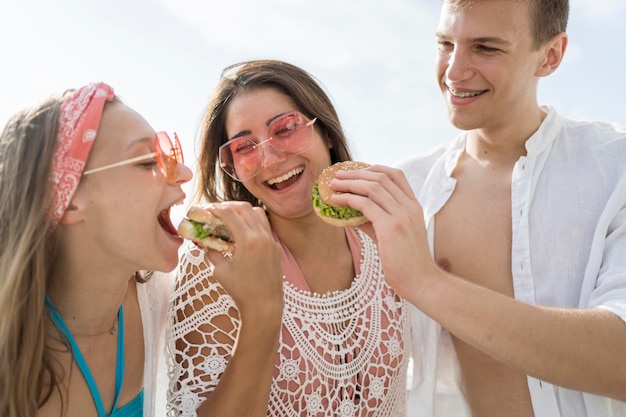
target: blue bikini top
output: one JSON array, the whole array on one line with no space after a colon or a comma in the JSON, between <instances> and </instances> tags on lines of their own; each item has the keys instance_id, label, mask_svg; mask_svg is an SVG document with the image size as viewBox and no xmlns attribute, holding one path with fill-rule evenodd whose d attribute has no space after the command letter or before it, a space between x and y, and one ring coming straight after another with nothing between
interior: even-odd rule
<instances>
[{"instance_id":1,"label":"blue bikini top","mask_svg":"<svg viewBox=\"0 0 626 417\"><path fill-rule=\"evenodd\" d=\"M68 328L63 319L56 309L47 294L45 300L46 308L56 327L64 336L71 349L75 362L76 362L88 385L98 413L98 417L142 417L143 413L143 400L144 394L143 390L132 400L121 408L117 408L120 394L124 377L124 318L121 304L118 311L118 329L116 364L116 382L115 380L116 391L114 403L110 414L106 414L104 407L98 388L83 356Z\"/></svg>"}]
</instances>

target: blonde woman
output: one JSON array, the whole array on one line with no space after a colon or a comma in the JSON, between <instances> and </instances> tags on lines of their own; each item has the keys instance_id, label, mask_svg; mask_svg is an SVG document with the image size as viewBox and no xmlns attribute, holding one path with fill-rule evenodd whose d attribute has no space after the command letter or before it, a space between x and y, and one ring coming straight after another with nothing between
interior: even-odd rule
<instances>
[{"instance_id":1,"label":"blonde woman","mask_svg":"<svg viewBox=\"0 0 626 417\"><path fill-rule=\"evenodd\" d=\"M0 318L0 414L4 417L43 416L132 416L153 415L157 355L161 352L165 305L172 284L162 277L138 272L143 270L170 271L176 267L178 250L182 242L169 218L170 207L184 200L181 184L190 180L193 174L184 164L178 140L162 132L156 133L143 117L117 99L112 88L104 83L94 83L47 100L41 105L23 110L10 119L0 138Z\"/></svg>"}]
</instances>

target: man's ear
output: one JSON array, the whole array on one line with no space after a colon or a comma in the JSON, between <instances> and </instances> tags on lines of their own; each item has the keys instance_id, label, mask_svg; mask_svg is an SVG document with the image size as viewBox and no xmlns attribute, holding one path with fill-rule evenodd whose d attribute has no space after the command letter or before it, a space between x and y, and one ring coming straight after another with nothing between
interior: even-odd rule
<instances>
[{"instance_id":1,"label":"man's ear","mask_svg":"<svg viewBox=\"0 0 626 417\"><path fill-rule=\"evenodd\" d=\"M557 35L544 46L542 48L544 49L542 61L538 67L536 75L539 77L545 77L553 73L560 65L565 54L568 42L568 35L564 32Z\"/></svg>"}]
</instances>

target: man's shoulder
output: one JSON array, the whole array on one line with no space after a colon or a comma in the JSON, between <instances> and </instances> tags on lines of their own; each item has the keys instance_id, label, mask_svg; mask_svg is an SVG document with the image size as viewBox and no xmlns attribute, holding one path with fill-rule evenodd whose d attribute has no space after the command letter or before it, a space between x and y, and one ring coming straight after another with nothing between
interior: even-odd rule
<instances>
[{"instance_id":1,"label":"man's shoulder","mask_svg":"<svg viewBox=\"0 0 626 417\"><path fill-rule=\"evenodd\" d=\"M567 154L569 159L574 155L578 156L580 160L590 163L600 163L605 168L622 168L618 170L623 172L623 156L626 152L626 125L604 121L564 119L563 126L557 137L555 148L559 151L550 153L553 159ZM588 158L591 154L594 158Z\"/></svg>"},{"instance_id":2,"label":"man's shoulder","mask_svg":"<svg viewBox=\"0 0 626 417\"><path fill-rule=\"evenodd\" d=\"M580 119L575 119L563 118L563 127L564 131L569 132L569 136L580 137L590 137L594 139L603 139L607 140L620 139L626 139L626 124L600 120Z\"/></svg>"}]
</instances>

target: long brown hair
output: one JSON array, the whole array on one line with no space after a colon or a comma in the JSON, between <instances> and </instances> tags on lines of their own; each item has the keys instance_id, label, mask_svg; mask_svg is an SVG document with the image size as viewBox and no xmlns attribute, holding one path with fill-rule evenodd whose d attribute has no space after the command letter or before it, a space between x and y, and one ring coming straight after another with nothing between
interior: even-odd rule
<instances>
[{"instance_id":1,"label":"long brown hair","mask_svg":"<svg viewBox=\"0 0 626 417\"><path fill-rule=\"evenodd\" d=\"M227 141L225 122L229 101L238 94L260 88L268 87L273 88L290 97L301 112L310 118L317 118L315 125L330 145L331 163L352 159L336 111L329 97L311 75L297 66L277 60L256 60L236 64L228 67L224 70L205 112L198 163L200 172L197 187L197 199L204 198L210 201L236 200L247 201L256 206L260 206L261 202L241 184L223 173L219 166L219 147Z\"/></svg>"}]
</instances>

